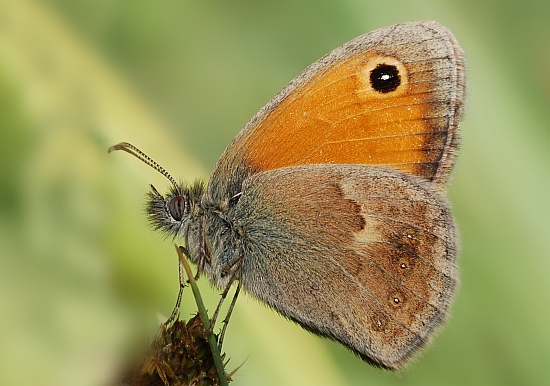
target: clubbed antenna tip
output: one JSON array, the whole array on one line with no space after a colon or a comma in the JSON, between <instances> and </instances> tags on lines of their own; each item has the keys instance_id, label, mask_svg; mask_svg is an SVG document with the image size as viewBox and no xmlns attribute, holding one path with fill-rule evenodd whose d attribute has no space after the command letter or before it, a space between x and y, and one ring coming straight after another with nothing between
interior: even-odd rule
<instances>
[{"instance_id":1,"label":"clubbed antenna tip","mask_svg":"<svg viewBox=\"0 0 550 386\"><path fill-rule=\"evenodd\" d=\"M110 147L108 151L110 153L117 150L122 150L134 156L157 171L163 175L172 183L178 193L180 190L176 182L172 176L163 168L156 162L136 147L129 143L125 142L121 142Z\"/></svg>"}]
</instances>

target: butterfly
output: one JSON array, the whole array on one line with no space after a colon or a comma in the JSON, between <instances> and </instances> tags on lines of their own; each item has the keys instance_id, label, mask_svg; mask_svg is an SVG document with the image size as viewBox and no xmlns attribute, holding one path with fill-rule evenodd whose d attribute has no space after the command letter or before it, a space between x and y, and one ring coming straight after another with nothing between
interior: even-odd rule
<instances>
[{"instance_id":1,"label":"butterfly","mask_svg":"<svg viewBox=\"0 0 550 386\"><path fill-rule=\"evenodd\" d=\"M445 194L459 143L458 125L463 115L466 83L463 51L449 30L435 22L412 22L375 30L342 45L305 69L252 118L221 155L208 182L179 183L147 156L128 143L118 144L110 150L126 150L162 172L174 185L165 196L152 187L146 209L153 227L184 240L189 258L216 288L227 288L236 280L251 295L313 333L340 342L369 363L388 369L399 369L430 341L438 327L446 320L458 285L457 250L457 231Z\"/></svg>"}]
</instances>

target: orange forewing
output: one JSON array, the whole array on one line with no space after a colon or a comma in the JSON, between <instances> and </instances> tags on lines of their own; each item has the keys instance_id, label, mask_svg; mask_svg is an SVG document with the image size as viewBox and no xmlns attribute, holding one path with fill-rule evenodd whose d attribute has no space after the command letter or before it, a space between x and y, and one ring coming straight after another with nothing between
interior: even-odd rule
<instances>
[{"instance_id":1,"label":"orange forewing","mask_svg":"<svg viewBox=\"0 0 550 386\"><path fill-rule=\"evenodd\" d=\"M381 94L368 89L369 64L380 57L375 51L365 52L331 69L292 94L280 104L256 129L250 138L251 144L247 152L247 159L255 170L269 170L289 166L311 164L351 164L390 165L430 179L434 174L446 143L446 116L438 111L441 96L433 82L418 80L423 74L414 71L423 64L409 64L407 74L401 73L402 84L391 95Z\"/></svg>"},{"instance_id":2,"label":"orange forewing","mask_svg":"<svg viewBox=\"0 0 550 386\"><path fill-rule=\"evenodd\" d=\"M216 166L226 172L238 164L244 164L250 173L276 169L283 167L310 164L357 164L391 166L442 184L446 183L453 161L453 152L457 145L457 126L462 112L464 93L464 76L461 52L449 31L435 23L422 23L414 26L404 25L364 35L335 50L309 67L259 112L235 139ZM395 90L385 93L377 92L371 85L370 73L380 64L395 65L399 71L400 83Z\"/></svg>"},{"instance_id":3,"label":"orange forewing","mask_svg":"<svg viewBox=\"0 0 550 386\"><path fill-rule=\"evenodd\" d=\"M255 170L267 170L290 166L308 164L357 164L390 165L431 178L433 170L423 166L438 163L445 145L444 124L445 117L435 117L431 104L435 100L432 82L410 83L404 73L398 96L388 96L365 89L369 73L364 66L379 56L369 50L331 69L285 99L257 128L251 138L251 144L247 152L248 159Z\"/></svg>"}]
</instances>

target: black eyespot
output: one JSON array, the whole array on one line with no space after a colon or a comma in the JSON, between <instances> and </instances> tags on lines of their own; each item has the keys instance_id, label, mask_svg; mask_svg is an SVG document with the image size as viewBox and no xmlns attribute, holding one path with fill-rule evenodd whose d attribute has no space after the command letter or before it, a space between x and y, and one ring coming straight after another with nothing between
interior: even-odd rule
<instances>
[{"instance_id":1,"label":"black eyespot","mask_svg":"<svg viewBox=\"0 0 550 386\"><path fill-rule=\"evenodd\" d=\"M173 219L177 221L181 221L182 218L185 210L185 202L184 198L180 195L179 195L172 198L169 204L169 210L171 215Z\"/></svg>"},{"instance_id":2,"label":"black eyespot","mask_svg":"<svg viewBox=\"0 0 550 386\"><path fill-rule=\"evenodd\" d=\"M379 92L383 93L387 93L395 90L401 83L401 78L398 71L397 67L393 65L383 64L379 64L375 69L371 71L370 76L370 81L373 89Z\"/></svg>"}]
</instances>

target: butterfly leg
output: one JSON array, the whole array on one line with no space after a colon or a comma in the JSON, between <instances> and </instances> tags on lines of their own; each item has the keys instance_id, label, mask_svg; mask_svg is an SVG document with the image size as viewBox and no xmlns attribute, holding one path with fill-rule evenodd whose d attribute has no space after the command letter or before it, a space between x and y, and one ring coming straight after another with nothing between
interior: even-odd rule
<instances>
[{"instance_id":1,"label":"butterfly leg","mask_svg":"<svg viewBox=\"0 0 550 386\"><path fill-rule=\"evenodd\" d=\"M232 301L228 310L226 316L223 321L224 326L223 327L218 340L218 344L220 351L222 347L225 334L229 321L231 315L235 305L238 296L240 291L241 285L241 281L239 281L236 291L233 297Z\"/></svg>"},{"instance_id":2,"label":"butterfly leg","mask_svg":"<svg viewBox=\"0 0 550 386\"><path fill-rule=\"evenodd\" d=\"M238 277L239 270L237 268L233 273L224 290L221 295L221 298L219 302L215 312L211 320L211 329L213 329L218 316L224 301L233 283ZM240 282L237 290L232 301L232 305L228 311L229 315L232 310L232 307L236 301L237 296L240 288ZM239 264L242 259L238 258L240 259L235 259ZM226 323L226 319L228 321L227 315L223 322Z\"/></svg>"},{"instance_id":3,"label":"butterfly leg","mask_svg":"<svg viewBox=\"0 0 550 386\"><path fill-rule=\"evenodd\" d=\"M199 233L201 237L199 252L199 261L197 267L197 272L195 276L195 280L198 280L204 269L205 260L209 260L207 253L206 239L205 230L205 220L203 216L200 222Z\"/></svg>"},{"instance_id":4,"label":"butterfly leg","mask_svg":"<svg viewBox=\"0 0 550 386\"><path fill-rule=\"evenodd\" d=\"M178 256L179 270L179 282L180 286L176 304L169 319L165 323L166 326L171 325L175 320L178 314L181 305L181 301L185 285L185 281L182 262L180 261ZM181 249L183 253L187 256L187 251L183 246L178 247Z\"/></svg>"}]
</instances>

